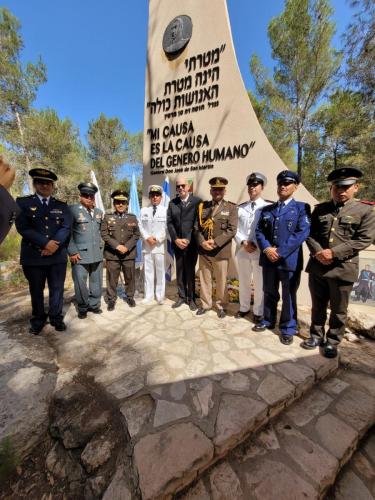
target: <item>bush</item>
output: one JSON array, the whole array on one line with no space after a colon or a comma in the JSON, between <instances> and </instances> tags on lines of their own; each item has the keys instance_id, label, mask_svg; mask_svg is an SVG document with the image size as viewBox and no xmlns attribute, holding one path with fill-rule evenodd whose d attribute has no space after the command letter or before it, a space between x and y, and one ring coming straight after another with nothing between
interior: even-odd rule
<instances>
[{"instance_id":1,"label":"bush","mask_svg":"<svg viewBox=\"0 0 375 500\"><path fill-rule=\"evenodd\" d=\"M18 261L20 252L21 236L19 235L14 227L12 227L9 233L5 239L2 243L0 247L0 261Z\"/></svg>"}]
</instances>

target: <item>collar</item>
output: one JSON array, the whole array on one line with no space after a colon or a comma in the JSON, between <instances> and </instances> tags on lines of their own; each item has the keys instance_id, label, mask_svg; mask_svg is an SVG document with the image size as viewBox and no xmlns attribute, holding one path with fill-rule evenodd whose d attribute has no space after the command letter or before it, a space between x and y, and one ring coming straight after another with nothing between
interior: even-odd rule
<instances>
[{"instance_id":1,"label":"collar","mask_svg":"<svg viewBox=\"0 0 375 500\"><path fill-rule=\"evenodd\" d=\"M190 197L190 193L188 193L187 197L184 199L180 198L181 202L183 203L187 203Z\"/></svg>"},{"instance_id":2,"label":"collar","mask_svg":"<svg viewBox=\"0 0 375 500\"><path fill-rule=\"evenodd\" d=\"M44 197L42 196L37 193L35 193L36 195L39 199L42 204L44 202L41 200L46 199L47 201L47 205L49 204L51 197L52 196Z\"/></svg>"},{"instance_id":3,"label":"collar","mask_svg":"<svg viewBox=\"0 0 375 500\"><path fill-rule=\"evenodd\" d=\"M283 203L285 207L286 206L293 200L293 197L288 198L287 200L283 201L283 202L279 200L277 203L278 207L281 203Z\"/></svg>"}]
</instances>

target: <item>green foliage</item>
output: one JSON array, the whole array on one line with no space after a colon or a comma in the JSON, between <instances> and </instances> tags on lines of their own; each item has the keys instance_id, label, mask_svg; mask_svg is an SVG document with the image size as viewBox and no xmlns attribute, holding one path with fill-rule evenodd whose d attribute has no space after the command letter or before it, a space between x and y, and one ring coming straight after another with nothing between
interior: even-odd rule
<instances>
[{"instance_id":1,"label":"green foliage","mask_svg":"<svg viewBox=\"0 0 375 500\"><path fill-rule=\"evenodd\" d=\"M15 261L19 259L20 245L21 241L21 237L13 226L8 234L0 246L0 262L7 261Z\"/></svg>"},{"instance_id":2,"label":"green foliage","mask_svg":"<svg viewBox=\"0 0 375 500\"><path fill-rule=\"evenodd\" d=\"M267 73L256 56L252 56L250 65L256 86L257 95L265 101L267 108L272 109L273 120L279 120L279 132L284 135L292 134L293 142L297 147L297 163L298 173L302 173L303 150L306 133L309 127L314 107L319 99L328 88L338 70L340 61L340 54L331 47L331 43L334 32L334 25L330 20L332 10L327 0L286 0L284 11L270 22L268 32L273 58L276 62L272 79Z\"/></svg>"},{"instance_id":3,"label":"green foliage","mask_svg":"<svg viewBox=\"0 0 375 500\"><path fill-rule=\"evenodd\" d=\"M2 482L9 478L9 476L13 474L19 462L13 447L9 438L4 438L0 444L0 482Z\"/></svg>"}]
</instances>

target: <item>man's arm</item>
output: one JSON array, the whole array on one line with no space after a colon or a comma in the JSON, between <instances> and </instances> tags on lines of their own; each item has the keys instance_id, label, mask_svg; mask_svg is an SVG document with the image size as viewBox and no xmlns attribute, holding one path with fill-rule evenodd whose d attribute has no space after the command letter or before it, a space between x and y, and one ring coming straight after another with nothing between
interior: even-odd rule
<instances>
[{"instance_id":1,"label":"man's arm","mask_svg":"<svg viewBox=\"0 0 375 500\"><path fill-rule=\"evenodd\" d=\"M101 236L104 242L114 250L116 250L120 243L114 238L109 234L108 222L107 217L104 217L104 218L101 225Z\"/></svg>"},{"instance_id":2,"label":"man's arm","mask_svg":"<svg viewBox=\"0 0 375 500\"><path fill-rule=\"evenodd\" d=\"M262 208L259 218L258 223L256 227L255 234L257 243L260 250L262 252L268 248L272 248L272 244L266 239L264 232L264 211Z\"/></svg>"},{"instance_id":3,"label":"man's arm","mask_svg":"<svg viewBox=\"0 0 375 500\"><path fill-rule=\"evenodd\" d=\"M125 245L129 252L131 252L136 245L140 237L140 232L138 224L136 217L134 217L135 221L135 224L133 234L129 240L127 241Z\"/></svg>"},{"instance_id":4,"label":"man's arm","mask_svg":"<svg viewBox=\"0 0 375 500\"><path fill-rule=\"evenodd\" d=\"M313 256L318 252L324 249L319 242L319 234L321 231L319 220L319 212L318 208L315 208L312 213L311 218L311 223L310 234L306 240L306 243L310 251L312 256Z\"/></svg>"},{"instance_id":5,"label":"man's arm","mask_svg":"<svg viewBox=\"0 0 375 500\"><path fill-rule=\"evenodd\" d=\"M71 212L66 204L64 207L64 219L58 230L55 234L53 238L53 240L54 240L58 242L60 246L67 242L69 239L71 235L72 224L72 220L73 220Z\"/></svg>"},{"instance_id":6,"label":"man's arm","mask_svg":"<svg viewBox=\"0 0 375 500\"><path fill-rule=\"evenodd\" d=\"M216 246L221 247L233 239L236 234L238 223L238 210L236 205L230 205L228 223L227 227L223 233L217 236L214 240Z\"/></svg>"},{"instance_id":7,"label":"man's arm","mask_svg":"<svg viewBox=\"0 0 375 500\"><path fill-rule=\"evenodd\" d=\"M177 240L178 238L174 224L173 220L172 205L172 201L170 201L168 206L167 215L167 225L168 231L172 241L175 242L176 238Z\"/></svg>"},{"instance_id":8,"label":"man's arm","mask_svg":"<svg viewBox=\"0 0 375 500\"><path fill-rule=\"evenodd\" d=\"M43 249L48 243L49 239L45 236L36 231L31 225L31 220L26 214L27 207L23 207L22 201L17 198L17 202L21 210L15 221L16 228L20 235L27 241Z\"/></svg>"},{"instance_id":9,"label":"man's arm","mask_svg":"<svg viewBox=\"0 0 375 500\"><path fill-rule=\"evenodd\" d=\"M299 211L296 229L290 236L285 244L277 248L277 252L280 257L285 259L291 254L298 249L307 238L309 236L311 223L310 220L310 207L308 204L304 204L302 208Z\"/></svg>"},{"instance_id":10,"label":"man's arm","mask_svg":"<svg viewBox=\"0 0 375 500\"><path fill-rule=\"evenodd\" d=\"M331 248L334 257L341 260L351 257L355 253L365 249L373 243L375 235L375 211L370 208L362 217L361 222L352 239L341 243Z\"/></svg>"}]
</instances>

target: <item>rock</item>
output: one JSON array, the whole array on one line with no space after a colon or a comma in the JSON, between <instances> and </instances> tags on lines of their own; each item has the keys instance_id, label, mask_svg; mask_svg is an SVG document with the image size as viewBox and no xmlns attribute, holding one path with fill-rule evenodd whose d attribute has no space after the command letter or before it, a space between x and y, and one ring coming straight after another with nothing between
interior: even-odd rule
<instances>
[{"instance_id":1,"label":"rock","mask_svg":"<svg viewBox=\"0 0 375 500\"><path fill-rule=\"evenodd\" d=\"M315 371L318 379L322 379L326 377L330 373L334 372L338 367L338 361L339 361L338 357L331 359L329 359L317 353L312 354L308 352L309 355L303 358L303 362Z\"/></svg>"},{"instance_id":2,"label":"rock","mask_svg":"<svg viewBox=\"0 0 375 500\"><path fill-rule=\"evenodd\" d=\"M301 427L306 425L308 423L314 418L325 410L326 410L333 400L330 396L316 389L301 401L293 405L293 407L286 412L286 416L292 420L294 424Z\"/></svg>"},{"instance_id":3,"label":"rock","mask_svg":"<svg viewBox=\"0 0 375 500\"><path fill-rule=\"evenodd\" d=\"M69 482L76 481L80 481L84 476L84 474L81 465L73 458L71 454L67 451L57 442L55 444L48 454L46 460L46 468L52 475L58 479L63 480L68 480Z\"/></svg>"},{"instance_id":4,"label":"rock","mask_svg":"<svg viewBox=\"0 0 375 500\"><path fill-rule=\"evenodd\" d=\"M241 441L241 439L266 417L267 413L267 406L262 402L246 397L236 395L224 394L220 402L215 428L215 435L214 442L217 453L221 455L227 450L233 447Z\"/></svg>"},{"instance_id":5,"label":"rock","mask_svg":"<svg viewBox=\"0 0 375 500\"><path fill-rule=\"evenodd\" d=\"M84 466L89 473L91 473L99 467L108 461L111 456L111 453L116 444L105 436L100 436L99 438L95 438L87 444L83 451L81 455L81 460Z\"/></svg>"},{"instance_id":6,"label":"rock","mask_svg":"<svg viewBox=\"0 0 375 500\"><path fill-rule=\"evenodd\" d=\"M119 380L117 380L106 387L106 388L112 395L118 399L124 399L133 395L140 391L144 386L144 376L143 372L139 371L137 372L133 372L128 374Z\"/></svg>"},{"instance_id":7,"label":"rock","mask_svg":"<svg viewBox=\"0 0 375 500\"><path fill-rule=\"evenodd\" d=\"M281 377L273 374L269 374L260 384L257 390L257 394L270 405L274 406L278 409L285 405L289 401L293 398L295 391L294 385L287 381Z\"/></svg>"},{"instance_id":8,"label":"rock","mask_svg":"<svg viewBox=\"0 0 375 500\"><path fill-rule=\"evenodd\" d=\"M184 396L186 393L186 385L184 381L180 381L170 385L169 390L170 396L175 400L181 400Z\"/></svg>"},{"instance_id":9,"label":"rock","mask_svg":"<svg viewBox=\"0 0 375 500\"><path fill-rule=\"evenodd\" d=\"M81 384L77 383L70 383L63 386L62 388L55 392L53 396L54 404L62 408L71 409L74 404L78 402L79 404L83 401L88 399L88 389Z\"/></svg>"},{"instance_id":10,"label":"rock","mask_svg":"<svg viewBox=\"0 0 375 500\"><path fill-rule=\"evenodd\" d=\"M265 449L272 450L280 449L280 445L276 434L273 428L271 426L264 430L258 435L257 440Z\"/></svg>"},{"instance_id":11,"label":"rock","mask_svg":"<svg viewBox=\"0 0 375 500\"><path fill-rule=\"evenodd\" d=\"M98 476L93 478L89 478L86 482L84 490L84 500L92 500L101 498L106 485L105 477L101 476Z\"/></svg>"},{"instance_id":12,"label":"rock","mask_svg":"<svg viewBox=\"0 0 375 500\"><path fill-rule=\"evenodd\" d=\"M375 398L371 395L351 387L345 391L336 404L335 410L341 418L344 421L362 434L374 423L375 417Z\"/></svg>"},{"instance_id":13,"label":"rock","mask_svg":"<svg viewBox=\"0 0 375 500\"><path fill-rule=\"evenodd\" d=\"M243 494L239 480L236 474L227 462L224 462L214 468L210 475L210 480L212 499L215 500L226 500L230 498L232 500L243 500Z\"/></svg>"},{"instance_id":14,"label":"rock","mask_svg":"<svg viewBox=\"0 0 375 500\"><path fill-rule=\"evenodd\" d=\"M202 480L200 480L195 486L188 490L185 494L181 496L181 500L210 500L210 496L207 491Z\"/></svg>"},{"instance_id":15,"label":"rock","mask_svg":"<svg viewBox=\"0 0 375 500\"><path fill-rule=\"evenodd\" d=\"M210 440L195 426L191 423L181 423L172 426L163 431L143 437L136 444L134 448L134 461L138 470L139 482L143 500L150 500L160 496L166 497L189 483L198 470L208 465L213 458L213 446Z\"/></svg>"},{"instance_id":16,"label":"rock","mask_svg":"<svg viewBox=\"0 0 375 500\"><path fill-rule=\"evenodd\" d=\"M345 462L351 456L356 444L358 438L358 434L354 429L343 422L330 413L320 416L315 425L315 426L319 439L320 444L341 462Z\"/></svg>"},{"instance_id":17,"label":"rock","mask_svg":"<svg viewBox=\"0 0 375 500\"><path fill-rule=\"evenodd\" d=\"M208 379L202 379L200 384L201 388L200 387L194 395L193 393L193 402L198 413L201 418L208 416L210 408L211 410L214 404L212 400L213 386L212 382Z\"/></svg>"},{"instance_id":18,"label":"rock","mask_svg":"<svg viewBox=\"0 0 375 500\"><path fill-rule=\"evenodd\" d=\"M246 481L249 488L256 500L289 500L294 499L313 500L317 500L317 495L313 487L301 478L291 469L283 463L267 459L257 461L251 471L245 474Z\"/></svg>"},{"instance_id":19,"label":"rock","mask_svg":"<svg viewBox=\"0 0 375 500\"><path fill-rule=\"evenodd\" d=\"M335 490L335 500L373 500L373 496L358 476L352 471L348 469L342 476L336 485Z\"/></svg>"},{"instance_id":20,"label":"rock","mask_svg":"<svg viewBox=\"0 0 375 500\"><path fill-rule=\"evenodd\" d=\"M105 492L102 500L132 500L132 496L124 473L123 467L119 467L113 477L111 482L109 486Z\"/></svg>"},{"instance_id":21,"label":"rock","mask_svg":"<svg viewBox=\"0 0 375 500\"><path fill-rule=\"evenodd\" d=\"M360 340L357 335L349 331L347 332L345 332L344 337L347 341L352 342L360 342Z\"/></svg>"},{"instance_id":22,"label":"rock","mask_svg":"<svg viewBox=\"0 0 375 500\"><path fill-rule=\"evenodd\" d=\"M372 481L375 477L375 469L374 467L366 457L360 452L356 452L353 456L351 460L351 463L363 477L369 481Z\"/></svg>"},{"instance_id":23,"label":"rock","mask_svg":"<svg viewBox=\"0 0 375 500\"><path fill-rule=\"evenodd\" d=\"M302 394L306 392L314 383L315 376L314 371L310 368L304 365L297 363L286 362L282 362L282 363L275 365L276 370L282 374L287 380L296 386L296 396L298 397Z\"/></svg>"},{"instance_id":24,"label":"rock","mask_svg":"<svg viewBox=\"0 0 375 500\"><path fill-rule=\"evenodd\" d=\"M222 388L233 391L237 391L241 392L246 391L250 389L250 382L248 377L240 372L235 372L237 373L230 374L221 382Z\"/></svg>"},{"instance_id":25,"label":"rock","mask_svg":"<svg viewBox=\"0 0 375 500\"><path fill-rule=\"evenodd\" d=\"M354 305L349 307L348 313L347 324L349 328L353 330L357 333L365 335L375 339L375 313L366 313L362 310L357 310Z\"/></svg>"},{"instance_id":26,"label":"rock","mask_svg":"<svg viewBox=\"0 0 375 500\"><path fill-rule=\"evenodd\" d=\"M150 420L151 414L153 410L154 404L153 400L148 394L139 398L132 400L128 400L123 403L120 408L121 412L125 418L129 434L131 438L132 438L138 435L144 425Z\"/></svg>"},{"instance_id":27,"label":"rock","mask_svg":"<svg viewBox=\"0 0 375 500\"><path fill-rule=\"evenodd\" d=\"M371 434L366 440L364 444L364 450L372 462L375 464L375 434Z\"/></svg>"},{"instance_id":28,"label":"rock","mask_svg":"<svg viewBox=\"0 0 375 500\"><path fill-rule=\"evenodd\" d=\"M163 400L158 400L156 404L156 409L153 423L154 427L159 427L167 423L175 421L179 419L184 418L190 416L190 411L186 405L176 403Z\"/></svg>"},{"instance_id":29,"label":"rock","mask_svg":"<svg viewBox=\"0 0 375 500\"><path fill-rule=\"evenodd\" d=\"M334 396L338 395L349 386L349 384L343 380L342 380L338 378L334 377L329 379L322 382L321 387L323 390Z\"/></svg>"}]
</instances>

